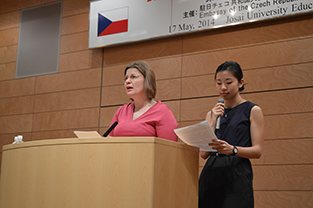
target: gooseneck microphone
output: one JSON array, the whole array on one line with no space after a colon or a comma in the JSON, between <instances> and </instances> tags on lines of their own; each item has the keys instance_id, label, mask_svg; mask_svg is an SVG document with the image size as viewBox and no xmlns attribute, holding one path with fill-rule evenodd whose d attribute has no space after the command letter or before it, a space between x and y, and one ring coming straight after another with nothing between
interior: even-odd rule
<instances>
[{"instance_id":1,"label":"gooseneck microphone","mask_svg":"<svg viewBox=\"0 0 313 208\"><path fill-rule=\"evenodd\" d=\"M103 137L107 137L111 131L115 128L118 123L119 122L115 121L104 134Z\"/></svg>"},{"instance_id":2,"label":"gooseneck microphone","mask_svg":"<svg viewBox=\"0 0 313 208\"><path fill-rule=\"evenodd\" d=\"M220 126L221 116L218 116L217 120L216 121L216 129L220 129ZM219 98L218 101L218 103L224 103L224 99L223 98Z\"/></svg>"}]
</instances>

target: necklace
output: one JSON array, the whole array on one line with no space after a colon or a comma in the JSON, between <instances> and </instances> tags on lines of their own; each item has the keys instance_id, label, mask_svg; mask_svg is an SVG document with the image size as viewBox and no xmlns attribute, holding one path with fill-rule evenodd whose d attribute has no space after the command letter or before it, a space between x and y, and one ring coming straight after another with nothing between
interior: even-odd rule
<instances>
[{"instance_id":1,"label":"necklace","mask_svg":"<svg viewBox=\"0 0 313 208\"><path fill-rule=\"evenodd\" d=\"M239 105L242 100L242 97L239 101L233 108ZM226 115L224 117L226 118L227 117L227 113L223 113ZM232 109L231 107L230 109Z\"/></svg>"}]
</instances>

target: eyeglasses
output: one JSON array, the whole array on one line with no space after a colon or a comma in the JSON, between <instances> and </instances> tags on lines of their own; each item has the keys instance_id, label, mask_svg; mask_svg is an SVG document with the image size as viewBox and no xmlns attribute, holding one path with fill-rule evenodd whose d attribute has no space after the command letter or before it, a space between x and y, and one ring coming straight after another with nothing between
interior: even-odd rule
<instances>
[{"instance_id":1,"label":"eyeglasses","mask_svg":"<svg viewBox=\"0 0 313 208\"><path fill-rule=\"evenodd\" d=\"M129 77L125 76L127 77L124 78L124 82L125 81L129 78L132 80L134 80L142 76L143 75L132 75Z\"/></svg>"}]
</instances>

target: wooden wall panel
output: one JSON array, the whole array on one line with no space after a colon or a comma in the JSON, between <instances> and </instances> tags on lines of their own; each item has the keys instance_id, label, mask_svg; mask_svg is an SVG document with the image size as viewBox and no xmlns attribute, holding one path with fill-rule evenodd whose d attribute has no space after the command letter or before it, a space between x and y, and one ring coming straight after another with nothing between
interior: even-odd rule
<instances>
[{"instance_id":1,"label":"wooden wall panel","mask_svg":"<svg viewBox=\"0 0 313 208\"><path fill-rule=\"evenodd\" d=\"M298 113L303 113L313 111L313 105L310 104L313 103L313 88L301 88L299 89L286 90L278 91L272 91L261 93L257 93L245 94L245 98L254 102L262 108L263 114L268 115Z\"/></svg>"},{"instance_id":2,"label":"wooden wall panel","mask_svg":"<svg viewBox=\"0 0 313 208\"><path fill-rule=\"evenodd\" d=\"M110 126L112 119L115 113L121 105L117 106L115 106L109 107L101 108L100 117L100 127L102 127L106 128Z\"/></svg>"},{"instance_id":3,"label":"wooden wall panel","mask_svg":"<svg viewBox=\"0 0 313 208\"><path fill-rule=\"evenodd\" d=\"M104 66L110 66L123 63L127 65L128 64L134 61L168 57L171 56L180 55L182 51L182 37L170 37L172 38L167 38L147 41L143 41L124 45L115 47L108 47L104 49Z\"/></svg>"},{"instance_id":4,"label":"wooden wall panel","mask_svg":"<svg viewBox=\"0 0 313 208\"><path fill-rule=\"evenodd\" d=\"M37 94L44 93L71 90L89 88L99 87L101 83L101 73L100 68L98 69L91 69L65 73L60 73L49 75L36 77L36 92Z\"/></svg>"},{"instance_id":5,"label":"wooden wall panel","mask_svg":"<svg viewBox=\"0 0 313 208\"><path fill-rule=\"evenodd\" d=\"M218 99L218 97L215 97L211 98L206 98L196 99L182 100L181 103L181 121L187 121L200 120L204 120L206 116L206 115L216 103Z\"/></svg>"},{"instance_id":6,"label":"wooden wall panel","mask_svg":"<svg viewBox=\"0 0 313 208\"><path fill-rule=\"evenodd\" d=\"M295 88L304 87L308 87L312 86L313 80L313 61L308 63L300 64L267 68L263 68L251 70L244 70L244 78L246 86L244 92L244 93L251 92L263 91L272 90L270 91L277 90ZM217 95L214 78L215 70L214 74L208 75L204 75L182 78L182 97L186 98Z\"/></svg>"},{"instance_id":7,"label":"wooden wall panel","mask_svg":"<svg viewBox=\"0 0 313 208\"><path fill-rule=\"evenodd\" d=\"M43 113L38 113L34 114L33 123L33 132L40 131L63 130L68 129L91 128L95 128L98 126L98 122L99 108L88 108L90 109L70 110L66 111L62 111Z\"/></svg>"},{"instance_id":8,"label":"wooden wall panel","mask_svg":"<svg viewBox=\"0 0 313 208\"><path fill-rule=\"evenodd\" d=\"M55 2L61 1L59 0L41 0L41 3L44 4Z\"/></svg>"},{"instance_id":9,"label":"wooden wall panel","mask_svg":"<svg viewBox=\"0 0 313 208\"><path fill-rule=\"evenodd\" d=\"M78 52L71 53L65 54L60 55L59 66L59 72L65 72L83 69L96 68L100 68L102 65L102 60L101 62L102 56L102 51L99 49L96 49L92 50L86 50Z\"/></svg>"},{"instance_id":10,"label":"wooden wall panel","mask_svg":"<svg viewBox=\"0 0 313 208\"><path fill-rule=\"evenodd\" d=\"M306 113L296 114L278 115L266 116L264 117L265 129L265 139L278 139L299 138L308 138L312 137L313 133L312 122L313 124L313 113L308 112Z\"/></svg>"},{"instance_id":11,"label":"wooden wall panel","mask_svg":"<svg viewBox=\"0 0 313 208\"><path fill-rule=\"evenodd\" d=\"M85 108L90 108L99 107L100 103L100 89L98 88L89 88L91 89L86 89L71 91L44 94L36 95L35 98L34 112L43 112L52 111L65 110Z\"/></svg>"},{"instance_id":12,"label":"wooden wall panel","mask_svg":"<svg viewBox=\"0 0 313 208\"><path fill-rule=\"evenodd\" d=\"M8 29L10 28L19 27L20 15L20 11L16 11L14 12L6 12L3 14L2 15L0 11L0 30Z\"/></svg>"},{"instance_id":13,"label":"wooden wall panel","mask_svg":"<svg viewBox=\"0 0 313 208\"><path fill-rule=\"evenodd\" d=\"M70 138L77 138L77 137L74 133L74 131L98 131L98 129L97 127L93 127L89 128L77 127L79 128L73 128L65 130L54 130L50 131L34 132L34 130L31 134L32 141L33 140L40 140L51 139Z\"/></svg>"},{"instance_id":14,"label":"wooden wall panel","mask_svg":"<svg viewBox=\"0 0 313 208\"><path fill-rule=\"evenodd\" d=\"M103 86L120 85L124 84L124 71L127 65L127 64L123 65L117 65L105 67L103 69L103 73L102 84Z\"/></svg>"},{"instance_id":15,"label":"wooden wall panel","mask_svg":"<svg viewBox=\"0 0 313 208\"><path fill-rule=\"evenodd\" d=\"M165 80L157 81L157 90L156 99L159 100L167 100L180 99L181 95L180 96L181 83L181 79L171 79L169 80Z\"/></svg>"},{"instance_id":16,"label":"wooden wall panel","mask_svg":"<svg viewBox=\"0 0 313 208\"><path fill-rule=\"evenodd\" d=\"M313 174L312 176L313 168L313 164L309 165L286 165L282 166L278 165L274 166L266 166L268 165L260 166L253 166L254 178L254 190L258 191L259 190L265 190L267 191L272 190L279 191L277 190L292 191L302 191L306 190L308 191L312 191L313 183Z\"/></svg>"},{"instance_id":17,"label":"wooden wall panel","mask_svg":"<svg viewBox=\"0 0 313 208\"><path fill-rule=\"evenodd\" d=\"M31 132L32 128L32 120L33 115L31 114L24 114L26 115L21 115L5 116L1 116L0 119L0 130L1 134L16 133L20 133Z\"/></svg>"},{"instance_id":18,"label":"wooden wall panel","mask_svg":"<svg viewBox=\"0 0 313 208\"><path fill-rule=\"evenodd\" d=\"M294 39L300 38L308 36L312 36L313 32L313 23L312 14L307 14L309 15L289 18L284 19L277 23L277 21L273 21L255 22L252 24L237 25L229 27L222 28L217 30L209 30L205 32L201 33L197 33L193 35L188 35L184 36L183 52L184 54L202 51L215 50L219 50L228 48L241 47L265 43L266 45L270 42L278 42L283 40Z\"/></svg>"},{"instance_id":19,"label":"wooden wall panel","mask_svg":"<svg viewBox=\"0 0 313 208\"><path fill-rule=\"evenodd\" d=\"M62 30L61 35L65 35L82 32L87 31L88 31L89 27L89 12L81 14L79 14L74 16L64 17L62 20Z\"/></svg>"},{"instance_id":20,"label":"wooden wall panel","mask_svg":"<svg viewBox=\"0 0 313 208\"><path fill-rule=\"evenodd\" d=\"M89 35L88 31L86 32L84 32L72 34L64 36L61 37L60 50L60 54L72 52L76 51L87 50L88 48L88 39Z\"/></svg>"},{"instance_id":21,"label":"wooden wall panel","mask_svg":"<svg viewBox=\"0 0 313 208\"><path fill-rule=\"evenodd\" d=\"M15 115L26 114L33 113L34 103L34 96L32 95L30 96L23 96L8 98L4 99L0 99L0 116Z\"/></svg>"},{"instance_id":22,"label":"wooden wall panel","mask_svg":"<svg viewBox=\"0 0 313 208\"><path fill-rule=\"evenodd\" d=\"M130 101L128 95L127 97L126 91L124 85L115 85L117 86L113 86L103 87L102 89L101 106L120 105L127 103Z\"/></svg>"},{"instance_id":23,"label":"wooden wall panel","mask_svg":"<svg viewBox=\"0 0 313 208\"><path fill-rule=\"evenodd\" d=\"M167 79L171 78L172 79L181 77L181 70L182 64L180 55L176 57L171 57L160 59L155 60L151 60L147 61L149 65L155 73L157 81L158 80L163 79Z\"/></svg>"},{"instance_id":24,"label":"wooden wall panel","mask_svg":"<svg viewBox=\"0 0 313 208\"><path fill-rule=\"evenodd\" d=\"M248 70L244 72L244 78L247 84L246 91L250 92L261 91L269 91L293 88L311 87L313 82L313 73L312 69L313 65L313 62L309 62L301 64L303 63L291 65L284 65L276 67L264 68L252 70Z\"/></svg>"},{"instance_id":25,"label":"wooden wall panel","mask_svg":"<svg viewBox=\"0 0 313 208\"><path fill-rule=\"evenodd\" d=\"M4 98L20 96L28 95L32 95L34 94L35 84L35 78L25 78L23 79L18 79L0 82L0 98Z\"/></svg>"},{"instance_id":26,"label":"wooden wall panel","mask_svg":"<svg viewBox=\"0 0 313 208\"><path fill-rule=\"evenodd\" d=\"M0 31L0 47L5 46L14 45L12 44L17 44L18 42L19 28L11 28L13 29L1 30Z\"/></svg>"},{"instance_id":27,"label":"wooden wall panel","mask_svg":"<svg viewBox=\"0 0 313 208\"><path fill-rule=\"evenodd\" d=\"M256 191L254 192L255 198L255 208L268 208L289 207L304 207L302 208L308 207L312 207L313 203L313 191Z\"/></svg>"},{"instance_id":28,"label":"wooden wall panel","mask_svg":"<svg viewBox=\"0 0 313 208\"><path fill-rule=\"evenodd\" d=\"M214 75L202 75L200 76L196 76L192 77L182 78L182 98L188 98L197 97L210 96L214 95L217 96L216 84L214 79Z\"/></svg>"},{"instance_id":29,"label":"wooden wall panel","mask_svg":"<svg viewBox=\"0 0 313 208\"><path fill-rule=\"evenodd\" d=\"M251 161L253 165L281 165L286 164L284 165L297 164L311 164L313 160L313 138L306 139L297 139L275 140L266 140L264 143L264 148L263 153L260 159L252 159Z\"/></svg>"},{"instance_id":30,"label":"wooden wall panel","mask_svg":"<svg viewBox=\"0 0 313 208\"><path fill-rule=\"evenodd\" d=\"M4 13L14 11L23 9L36 6L41 4L41 0L29 0L25 1L21 0L11 0L9 1L2 1L0 5L0 13Z\"/></svg>"},{"instance_id":31,"label":"wooden wall panel","mask_svg":"<svg viewBox=\"0 0 313 208\"><path fill-rule=\"evenodd\" d=\"M63 0L63 17L70 16L78 14L87 13L89 13L89 9L90 1L88 0Z\"/></svg>"},{"instance_id":32,"label":"wooden wall panel","mask_svg":"<svg viewBox=\"0 0 313 208\"><path fill-rule=\"evenodd\" d=\"M187 55L183 57L183 70L182 72L183 76L191 76L211 73L215 73L215 69L219 65L227 60L234 60L238 62L243 69L250 69L255 68L270 67L282 65L302 63L307 62L313 62L313 48L307 46L313 44L313 37L307 38L289 41L253 46L242 48L238 48L211 52L200 54Z\"/></svg>"},{"instance_id":33,"label":"wooden wall panel","mask_svg":"<svg viewBox=\"0 0 313 208\"><path fill-rule=\"evenodd\" d=\"M216 69L219 65L227 60L232 60L227 57L227 58L223 55L218 56L220 55L218 54L222 52L213 52L209 53L203 53L199 54L185 55L183 56L182 65L182 76L184 77L200 75L214 74L216 70Z\"/></svg>"},{"instance_id":34,"label":"wooden wall panel","mask_svg":"<svg viewBox=\"0 0 313 208\"><path fill-rule=\"evenodd\" d=\"M15 78L16 64L14 63L9 63L5 64L0 64L0 81L9 80L14 79Z\"/></svg>"},{"instance_id":35,"label":"wooden wall panel","mask_svg":"<svg viewBox=\"0 0 313 208\"><path fill-rule=\"evenodd\" d=\"M11 45L13 46L9 46L1 47L0 50L0 64L6 63L15 62L17 58L17 45Z\"/></svg>"}]
</instances>

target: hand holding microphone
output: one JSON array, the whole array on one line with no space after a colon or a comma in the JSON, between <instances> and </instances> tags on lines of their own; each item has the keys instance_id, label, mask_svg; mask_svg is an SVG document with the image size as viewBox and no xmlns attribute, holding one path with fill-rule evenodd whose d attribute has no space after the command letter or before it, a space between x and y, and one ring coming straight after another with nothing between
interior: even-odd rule
<instances>
[{"instance_id":1,"label":"hand holding microphone","mask_svg":"<svg viewBox=\"0 0 313 208\"><path fill-rule=\"evenodd\" d=\"M216 129L220 129L220 126L221 116L218 116L216 122ZM218 101L218 103L224 103L224 99L223 98L219 98Z\"/></svg>"}]
</instances>

